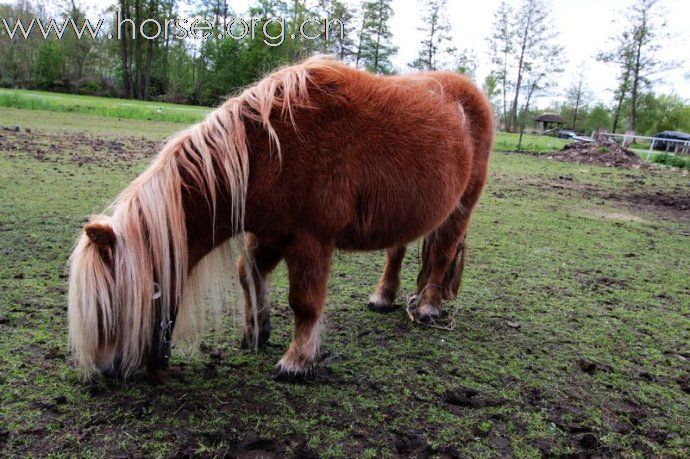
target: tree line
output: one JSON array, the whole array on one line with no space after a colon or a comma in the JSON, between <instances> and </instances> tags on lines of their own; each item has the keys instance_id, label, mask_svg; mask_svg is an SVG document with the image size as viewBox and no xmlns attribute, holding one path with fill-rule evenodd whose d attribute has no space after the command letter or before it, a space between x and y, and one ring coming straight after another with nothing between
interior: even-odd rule
<instances>
[{"instance_id":1,"label":"tree line","mask_svg":"<svg viewBox=\"0 0 690 459\"><path fill-rule=\"evenodd\" d=\"M247 11L234 11L229 0L118 0L98 14L105 21L97 38L78 38L73 34L45 39L38 34L10 39L5 27L0 27L0 86L195 104L213 105L277 67L316 54L330 54L353 65L382 75L396 72L391 60L398 51L392 40L391 24L394 12L390 0L253 0ZM570 128L581 131L603 128L618 131L631 129L643 133L666 129L690 129L690 110L685 101L674 95L657 95L652 90L656 78L679 63L662 61L658 58L660 46L667 37L666 26L658 10L657 0L632 0L623 31L617 33L603 49L595 50L596 58L618 70L618 82L612 105L594 104L585 73L576 74L564 92L557 92L566 59L547 0L503 0L495 12L488 40L492 70L481 84L493 104L499 125L507 131L523 131L534 114L535 99L544 95L557 96L562 102L549 109L561 113ZM474 50L454 48L446 0L418 0L423 21L418 30L418 54L408 65L409 69L429 70L446 69L474 76L479 62ZM178 16L212 18L215 28L206 40L178 39L169 34L146 40L134 37L130 27L121 27L122 35L118 40L109 39L106 33L116 34L116 20L131 20L139 26L146 19L156 19L158 24ZM88 12L75 0L67 4L20 0L0 6L0 17L11 22L20 19L27 25L33 18L84 21ZM218 32L226 32L234 17L256 18L257 36L251 39L220 38ZM317 39L305 38L298 33L301 24L308 24L309 36L317 36L325 18L345 23L344 35L336 32ZM282 26L274 18L285 18L286 40L278 46L267 46L264 40L276 36ZM140 30L150 36L155 35L156 25L149 23Z\"/></svg>"},{"instance_id":2,"label":"tree line","mask_svg":"<svg viewBox=\"0 0 690 459\"><path fill-rule=\"evenodd\" d=\"M617 132L632 130L646 135L665 130L690 130L690 108L685 100L676 95L654 94L653 85L667 71L675 68L681 63L661 60L659 52L664 41L670 39L658 0L636 0L631 2L621 22L625 25L622 29L613 23L611 29L614 33L602 50L594 50L595 58L618 71L617 85L612 106L592 103L593 95L588 85L584 62L563 92L553 94L566 60L547 0L523 0L515 7L512 2L503 0L495 12L489 44L492 70L485 82L485 89L493 102L500 124L508 131L522 131L527 121L534 114L530 104L535 97L546 94L560 96L561 103L550 107L550 111L560 113L570 129L587 133L602 128Z\"/></svg>"}]
</instances>

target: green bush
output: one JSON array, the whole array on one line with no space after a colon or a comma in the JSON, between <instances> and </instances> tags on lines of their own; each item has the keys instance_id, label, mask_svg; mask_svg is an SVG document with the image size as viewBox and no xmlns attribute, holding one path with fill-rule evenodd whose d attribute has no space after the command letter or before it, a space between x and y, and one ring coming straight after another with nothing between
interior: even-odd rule
<instances>
[{"instance_id":1,"label":"green bush","mask_svg":"<svg viewBox=\"0 0 690 459\"><path fill-rule=\"evenodd\" d=\"M652 160L655 163L662 164L674 167L690 169L690 157L686 158L680 156L672 155L664 153L665 154L660 154L653 157Z\"/></svg>"},{"instance_id":2,"label":"green bush","mask_svg":"<svg viewBox=\"0 0 690 459\"><path fill-rule=\"evenodd\" d=\"M101 93L102 88L99 82L94 80L85 80L80 83L77 89L79 94L96 95Z\"/></svg>"},{"instance_id":3,"label":"green bush","mask_svg":"<svg viewBox=\"0 0 690 459\"><path fill-rule=\"evenodd\" d=\"M63 53L60 47L55 42L49 41L40 44L37 51L37 56L33 66L33 73L34 79L38 87L44 89L51 89L60 78L64 59Z\"/></svg>"}]
</instances>

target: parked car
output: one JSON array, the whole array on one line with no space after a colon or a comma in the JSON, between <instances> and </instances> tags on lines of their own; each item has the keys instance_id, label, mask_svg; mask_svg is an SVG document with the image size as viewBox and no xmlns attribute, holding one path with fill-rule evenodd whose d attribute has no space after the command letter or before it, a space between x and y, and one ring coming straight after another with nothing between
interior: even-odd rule
<instances>
[{"instance_id":1,"label":"parked car","mask_svg":"<svg viewBox=\"0 0 690 459\"><path fill-rule=\"evenodd\" d=\"M678 142L667 142L662 139L678 140L681 141L690 142L690 134L685 133L677 131L663 131L653 136L655 140L653 146L655 150L666 151L674 151Z\"/></svg>"},{"instance_id":2,"label":"parked car","mask_svg":"<svg viewBox=\"0 0 690 459\"><path fill-rule=\"evenodd\" d=\"M569 139L574 137L578 134L574 131L569 129L553 128L543 132L542 135L547 136L555 137L563 139Z\"/></svg>"},{"instance_id":3,"label":"parked car","mask_svg":"<svg viewBox=\"0 0 690 459\"><path fill-rule=\"evenodd\" d=\"M557 137L561 139L570 139L576 136L577 134L575 131L566 129L560 129L558 132Z\"/></svg>"}]
</instances>

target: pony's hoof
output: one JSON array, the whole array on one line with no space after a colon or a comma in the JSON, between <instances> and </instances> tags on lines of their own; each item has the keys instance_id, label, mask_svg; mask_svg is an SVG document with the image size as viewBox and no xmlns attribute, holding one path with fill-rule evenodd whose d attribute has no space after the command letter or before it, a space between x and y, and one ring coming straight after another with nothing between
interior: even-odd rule
<instances>
[{"instance_id":1,"label":"pony's hoof","mask_svg":"<svg viewBox=\"0 0 690 459\"><path fill-rule=\"evenodd\" d=\"M374 294L370 299L367 306L368 309L374 312L383 313L388 313L396 310L399 307L392 302L388 302L378 294Z\"/></svg>"},{"instance_id":2,"label":"pony's hoof","mask_svg":"<svg viewBox=\"0 0 690 459\"><path fill-rule=\"evenodd\" d=\"M146 371L146 375L150 383L155 386L163 385L166 381L168 375L167 371L159 368L155 368L151 366L147 366Z\"/></svg>"},{"instance_id":3,"label":"pony's hoof","mask_svg":"<svg viewBox=\"0 0 690 459\"><path fill-rule=\"evenodd\" d=\"M370 301L366 307L371 311L379 313L389 313L399 309L399 306L391 303L382 303L384 302L379 303Z\"/></svg>"},{"instance_id":4,"label":"pony's hoof","mask_svg":"<svg viewBox=\"0 0 690 459\"><path fill-rule=\"evenodd\" d=\"M427 304L422 304L419 308L414 311L414 319L419 322L427 324L436 322L442 315L440 308L429 303L425 303Z\"/></svg>"},{"instance_id":5,"label":"pony's hoof","mask_svg":"<svg viewBox=\"0 0 690 459\"><path fill-rule=\"evenodd\" d=\"M270 375L271 379L277 382L290 383L303 383L307 382L313 378L314 372L313 366L311 366L306 369L286 369L279 364L277 364L274 368Z\"/></svg>"}]
</instances>

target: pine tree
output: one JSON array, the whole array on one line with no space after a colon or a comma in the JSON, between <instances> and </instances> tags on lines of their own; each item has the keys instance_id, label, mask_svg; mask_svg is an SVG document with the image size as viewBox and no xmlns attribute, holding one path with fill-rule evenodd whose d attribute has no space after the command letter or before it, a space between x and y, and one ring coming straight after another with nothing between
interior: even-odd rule
<instances>
[{"instance_id":1,"label":"pine tree","mask_svg":"<svg viewBox=\"0 0 690 459\"><path fill-rule=\"evenodd\" d=\"M365 1L363 5L363 20L360 38L359 49L359 58L366 68L370 71L383 74L392 73L393 68L390 58L397 53L397 47L392 44L392 33L390 30L389 22L394 13L391 4L391 0L373 0L371 1Z\"/></svg>"},{"instance_id":2,"label":"pine tree","mask_svg":"<svg viewBox=\"0 0 690 459\"><path fill-rule=\"evenodd\" d=\"M323 16L321 18L330 21L330 35L321 39L321 52L325 54L332 54L344 61L351 60L356 53L356 47L355 40L351 32L354 25L355 14L348 4L340 0L319 0L319 9ZM342 33L338 25L335 21L339 21L343 28Z\"/></svg>"},{"instance_id":3,"label":"pine tree","mask_svg":"<svg viewBox=\"0 0 690 459\"><path fill-rule=\"evenodd\" d=\"M451 30L446 10L446 6L447 0L425 0L422 7L426 12L423 21L423 25L417 29L425 35L421 42L421 49L416 59L409 64L410 67L422 70L436 70L442 67L446 64L447 57L455 51L455 48L450 45L452 39L451 34Z\"/></svg>"},{"instance_id":4,"label":"pine tree","mask_svg":"<svg viewBox=\"0 0 690 459\"><path fill-rule=\"evenodd\" d=\"M456 61L454 71L465 75L472 79L476 78L476 72L478 65L478 56L474 50L464 49L459 52Z\"/></svg>"}]
</instances>

